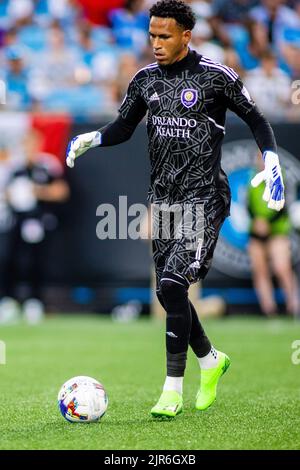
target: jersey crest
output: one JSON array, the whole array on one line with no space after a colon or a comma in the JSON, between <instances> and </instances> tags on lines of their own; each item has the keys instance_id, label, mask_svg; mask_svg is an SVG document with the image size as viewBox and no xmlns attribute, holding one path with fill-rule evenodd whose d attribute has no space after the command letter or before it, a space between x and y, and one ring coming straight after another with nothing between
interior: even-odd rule
<instances>
[{"instance_id":1,"label":"jersey crest","mask_svg":"<svg viewBox=\"0 0 300 470\"><path fill-rule=\"evenodd\" d=\"M187 108L189 108L193 106L196 102L198 98L198 91L194 89L184 89L181 94L181 101L183 105Z\"/></svg>"}]
</instances>

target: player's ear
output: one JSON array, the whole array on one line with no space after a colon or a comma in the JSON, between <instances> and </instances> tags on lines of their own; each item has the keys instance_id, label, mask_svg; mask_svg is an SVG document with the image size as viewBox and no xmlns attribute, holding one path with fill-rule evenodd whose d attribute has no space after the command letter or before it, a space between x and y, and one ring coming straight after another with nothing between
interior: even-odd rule
<instances>
[{"instance_id":1,"label":"player's ear","mask_svg":"<svg viewBox=\"0 0 300 470\"><path fill-rule=\"evenodd\" d=\"M189 46L188 45L191 39L191 32L190 30L186 30L184 31L183 32L183 42L185 46Z\"/></svg>"}]
</instances>

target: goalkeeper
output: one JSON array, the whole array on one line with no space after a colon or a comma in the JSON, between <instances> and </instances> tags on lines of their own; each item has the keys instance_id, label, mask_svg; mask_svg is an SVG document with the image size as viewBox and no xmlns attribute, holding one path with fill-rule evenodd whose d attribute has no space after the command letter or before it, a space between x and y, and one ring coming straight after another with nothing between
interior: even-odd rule
<instances>
[{"instance_id":1,"label":"goalkeeper","mask_svg":"<svg viewBox=\"0 0 300 470\"><path fill-rule=\"evenodd\" d=\"M149 192L149 201L161 207L188 206L193 215L199 205L203 208L203 228L195 237L196 244L191 244L187 238L167 238L162 236L153 240L153 256L156 269L157 296L166 312L166 351L167 373L161 396L151 411L153 416L175 416L183 410L182 393L188 346L192 348L199 361L201 379L195 405L197 410L205 410L215 401L218 381L230 364L229 356L214 348L204 331L194 307L187 296L190 284L204 278L209 270L222 223L229 214L230 204L230 192L227 178L221 167L221 147L225 131L226 109L231 109L248 124L263 155L264 169L252 179L255 186L265 181L263 198L271 209L280 210L284 204L284 189L274 136L271 126L257 108L235 71L189 49L192 32L196 19L189 5L180 0L161 0L150 8L150 26L149 33L155 61L137 72L131 81L117 118L102 129L75 137L70 143L67 152L67 164L73 168L76 159L90 148L117 145L129 139L140 121L147 115L147 126L151 167L151 180Z\"/></svg>"}]
</instances>

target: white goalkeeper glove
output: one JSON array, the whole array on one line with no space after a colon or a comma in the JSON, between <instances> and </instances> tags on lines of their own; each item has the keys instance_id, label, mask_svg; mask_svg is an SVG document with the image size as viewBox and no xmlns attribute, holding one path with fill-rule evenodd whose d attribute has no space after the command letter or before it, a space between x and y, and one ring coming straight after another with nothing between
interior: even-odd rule
<instances>
[{"instance_id":1,"label":"white goalkeeper glove","mask_svg":"<svg viewBox=\"0 0 300 470\"><path fill-rule=\"evenodd\" d=\"M268 207L277 211L280 211L284 206L285 201L284 196L284 186L282 176L281 168L279 163L279 159L277 154L271 151L267 151L263 153L263 157L265 164L265 169L256 175L251 181L251 185L255 187L259 186L264 180L266 185L265 190L263 196L264 201L268 202Z\"/></svg>"},{"instance_id":2,"label":"white goalkeeper glove","mask_svg":"<svg viewBox=\"0 0 300 470\"><path fill-rule=\"evenodd\" d=\"M75 137L69 142L66 155L66 163L70 168L74 168L74 160L91 148L101 145L101 133L97 131L88 133L82 134Z\"/></svg>"}]
</instances>

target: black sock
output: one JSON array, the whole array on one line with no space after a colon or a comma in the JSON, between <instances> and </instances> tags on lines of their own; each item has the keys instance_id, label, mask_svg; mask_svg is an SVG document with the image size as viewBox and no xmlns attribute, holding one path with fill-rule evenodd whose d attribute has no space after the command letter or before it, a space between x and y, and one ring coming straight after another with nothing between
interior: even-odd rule
<instances>
[{"instance_id":1,"label":"black sock","mask_svg":"<svg viewBox=\"0 0 300 470\"><path fill-rule=\"evenodd\" d=\"M190 308L188 297L188 290L187 286L178 282L178 278L171 273L165 273L163 275L160 284L160 288L163 304L167 312L166 325L166 338L167 360L167 376L183 376L185 368L192 322L192 318Z\"/></svg>"},{"instance_id":2,"label":"black sock","mask_svg":"<svg viewBox=\"0 0 300 470\"><path fill-rule=\"evenodd\" d=\"M203 357L208 354L211 349L211 344L208 338L205 333L193 304L189 301L192 322L191 327L189 340L189 344L197 357ZM166 308L160 288L156 290L156 294L159 301L163 308L166 310Z\"/></svg>"}]
</instances>

